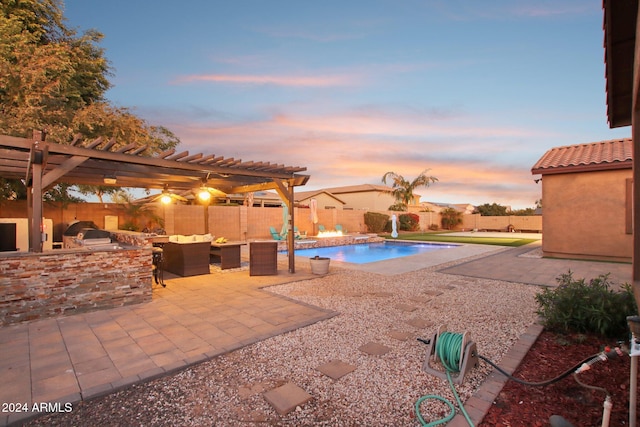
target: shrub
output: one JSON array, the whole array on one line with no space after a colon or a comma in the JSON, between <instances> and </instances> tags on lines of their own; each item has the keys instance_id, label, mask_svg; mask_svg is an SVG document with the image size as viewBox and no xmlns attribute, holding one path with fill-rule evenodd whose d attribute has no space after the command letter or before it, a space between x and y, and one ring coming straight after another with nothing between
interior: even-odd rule
<instances>
[{"instance_id":1,"label":"shrub","mask_svg":"<svg viewBox=\"0 0 640 427\"><path fill-rule=\"evenodd\" d=\"M419 215L412 213L408 213L406 214L401 214L399 217L399 229L407 231L415 231L419 229Z\"/></svg>"},{"instance_id":2,"label":"shrub","mask_svg":"<svg viewBox=\"0 0 640 427\"><path fill-rule=\"evenodd\" d=\"M373 212L366 212L364 215L365 226L366 225L369 232L376 233L380 233L384 232L388 222L389 222L389 215Z\"/></svg>"},{"instance_id":3,"label":"shrub","mask_svg":"<svg viewBox=\"0 0 640 427\"><path fill-rule=\"evenodd\" d=\"M388 207L389 212L390 211L407 211L407 207L405 204L401 203L396 203Z\"/></svg>"},{"instance_id":4,"label":"shrub","mask_svg":"<svg viewBox=\"0 0 640 427\"><path fill-rule=\"evenodd\" d=\"M441 218L442 227L445 229L450 230L463 222L462 213L453 208L446 208L440 212Z\"/></svg>"},{"instance_id":5,"label":"shrub","mask_svg":"<svg viewBox=\"0 0 640 427\"><path fill-rule=\"evenodd\" d=\"M583 279L573 279L571 271L557 277L558 287L545 289L535 297L539 307L537 312L543 319L544 326L551 330L563 333L593 333L612 338L624 338L628 332L626 317L637 313L637 308L630 284L624 284L621 291L614 291L610 289L609 274L601 275L587 282Z\"/></svg>"}]
</instances>

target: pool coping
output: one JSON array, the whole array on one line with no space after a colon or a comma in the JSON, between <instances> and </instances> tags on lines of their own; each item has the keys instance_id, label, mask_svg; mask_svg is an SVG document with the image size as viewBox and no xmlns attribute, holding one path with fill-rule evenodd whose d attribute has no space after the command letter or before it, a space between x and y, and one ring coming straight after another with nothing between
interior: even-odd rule
<instances>
[{"instance_id":1,"label":"pool coping","mask_svg":"<svg viewBox=\"0 0 640 427\"><path fill-rule=\"evenodd\" d=\"M340 261L331 260L331 265L335 267L348 269L391 276L419 270L422 269L481 255L487 255L508 249L508 247L471 244L456 244L457 246L446 250L429 252L421 254L412 255L386 260L378 261L362 264L357 264ZM304 262L310 258L296 255L296 262ZM401 240L397 242L417 243L415 241Z\"/></svg>"}]
</instances>

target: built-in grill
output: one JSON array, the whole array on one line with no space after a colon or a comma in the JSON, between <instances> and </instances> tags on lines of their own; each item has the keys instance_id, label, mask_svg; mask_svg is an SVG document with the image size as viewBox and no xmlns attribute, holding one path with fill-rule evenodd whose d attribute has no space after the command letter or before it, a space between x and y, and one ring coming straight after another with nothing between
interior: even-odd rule
<instances>
[{"instance_id":1,"label":"built-in grill","mask_svg":"<svg viewBox=\"0 0 640 427\"><path fill-rule=\"evenodd\" d=\"M107 245L112 243L109 231L91 228L84 228L76 235L76 242L81 246L90 246Z\"/></svg>"},{"instance_id":2,"label":"built-in grill","mask_svg":"<svg viewBox=\"0 0 640 427\"><path fill-rule=\"evenodd\" d=\"M111 249L120 247L118 243L112 243L111 234L109 231L100 229L91 221L78 221L71 224L63 234L63 240L64 248L77 248L82 247L90 249Z\"/></svg>"},{"instance_id":3,"label":"built-in grill","mask_svg":"<svg viewBox=\"0 0 640 427\"><path fill-rule=\"evenodd\" d=\"M98 229L98 226L92 221L73 221L67 228L63 233L63 248L74 248L79 246L76 242L77 235L85 228Z\"/></svg>"}]
</instances>

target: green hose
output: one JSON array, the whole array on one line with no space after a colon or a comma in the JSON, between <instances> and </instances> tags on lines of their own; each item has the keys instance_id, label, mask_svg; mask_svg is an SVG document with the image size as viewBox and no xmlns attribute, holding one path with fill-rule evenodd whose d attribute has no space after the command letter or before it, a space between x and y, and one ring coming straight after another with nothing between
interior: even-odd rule
<instances>
[{"instance_id":1,"label":"green hose","mask_svg":"<svg viewBox=\"0 0 640 427\"><path fill-rule=\"evenodd\" d=\"M463 335L448 332L441 333L436 342L436 354L446 370L447 377L452 391L454 395L462 413L470 426L475 427L464 407L455 389L451 376L451 372L458 373L463 339ZM416 414L422 426L426 427L430 427L445 423L451 420L455 415L455 408L452 402L443 397L435 395L426 395L419 398L416 402L415 406ZM421 403L429 399L433 399L443 401L452 411L444 418L428 423L423 418L419 408Z\"/></svg>"}]
</instances>

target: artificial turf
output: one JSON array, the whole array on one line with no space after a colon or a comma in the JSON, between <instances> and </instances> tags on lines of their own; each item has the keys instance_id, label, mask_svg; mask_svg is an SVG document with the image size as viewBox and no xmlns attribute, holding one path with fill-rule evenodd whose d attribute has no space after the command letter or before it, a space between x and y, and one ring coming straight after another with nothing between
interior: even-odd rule
<instances>
[{"instance_id":1,"label":"artificial turf","mask_svg":"<svg viewBox=\"0 0 640 427\"><path fill-rule=\"evenodd\" d=\"M525 245L536 241L536 239L519 238L514 236L504 237L479 237L453 236L445 234L433 233L403 233L398 239L405 240L425 241L434 242L459 243L478 244L493 245L517 247ZM387 239L391 239L391 235L383 235L381 236Z\"/></svg>"}]
</instances>

